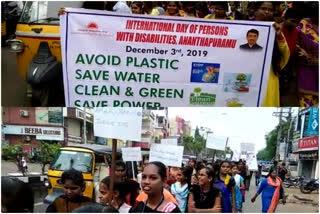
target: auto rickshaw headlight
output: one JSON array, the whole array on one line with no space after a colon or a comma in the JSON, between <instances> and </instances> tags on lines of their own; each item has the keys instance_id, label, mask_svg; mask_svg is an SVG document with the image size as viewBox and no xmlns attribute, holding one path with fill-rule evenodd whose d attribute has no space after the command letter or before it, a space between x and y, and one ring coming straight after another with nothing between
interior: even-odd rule
<instances>
[{"instance_id":1,"label":"auto rickshaw headlight","mask_svg":"<svg viewBox=\"0 0 320 214\"><path fill-rule=\"evenodd\" d=\"M45 179L44 182L44 186L48 188L51 188L52 187L50 181L47 179Z\"/></svg>"},{"instance_id":2,"label":"auto rickshaw headlight","mask_svg":"<svg viewBox=\"0 0 320 214\"><path fill-rule=\"evenodd\" d=\"M22 40L14 39L10 40L7 41L7 42L9 46L9 51L17 53L19 53L23 52L24 48L24 44Z\"/></svg>"}]
</instances>

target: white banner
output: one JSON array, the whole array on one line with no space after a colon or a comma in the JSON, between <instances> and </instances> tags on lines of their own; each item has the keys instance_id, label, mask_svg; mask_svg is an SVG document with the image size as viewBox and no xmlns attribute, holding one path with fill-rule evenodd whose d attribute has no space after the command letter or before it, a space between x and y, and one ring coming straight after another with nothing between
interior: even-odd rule
<instances>
[{"instance_id":1,"label":"white banner","mask_svg":"<svg viewBox=\"0 0 320 214\"><path fill-rule=\"evenodd\" d=\"M94 136L108 138L119 139L123 140L140 141L141 139L142 117L142 108L131 108L127 107L119 108L106 107L104 108L96 108L93 110L94 116Z\"/></svg>"},{"instance_id":2,"label":"white banner","mask_svg":"<svg viewBox=\"0 0 320 214\"><path fill-rule=\"evenodd\" d=\"M63 141L64 139L64 129L61 127L54 127L34 126L12 125L3 125L2 129L2 133L4 134L19 135L29 135L36 136L37 141L38 140L48 140Z\"/></svg>"},{"instance_id":3,"label":"white banner","mask_svg":"<svg viewBox=\"0 0 320 214\"><path fill-rule=\"evenodd\" d=\"M176 17L121 14L103 11L67 8L66 14L60 16L60 24L61 44L65 91L66 106L99 107L111 106L118 107L153 107L176 106L227 106L231 107L249 106L254 107L262 105L266 93L275 36L275 31L271 22L235 21ZM247 35L253 35L256 39L247 41Z\"/></svg>"},{"instance_id":4,"label":"white banner","mask_svg":"<svg viewBox=\"0 0 320 214\"><path fill-rule=\"evenodd\" d=\"M155 161L159 161L166 165L166 166L170 166L181 167L182 165L183 152L184 148L183 146L164 145L160 144L152 144L150 149L150 153L149 158L150 156L149 162Z\"/></svg>"},{"instance_id":5,"label":"white banner","mask_svg":"<svg viewBox=\"0 0 320 214\"><path fill-rule=\"evenodd\" d=\"M206 147L212 149L220 150L224 151L225 149L227 138L225 137L218 137L213 134L208 134L208 135L206 143Z\"/></svg>"},{"instance_id":6,"label":"white banner","mask_svg":"<svg viewBox=\"0 0 320 214\"><path fill-rule=\"evenodd\" d=\"M178 146L177 145L177 139L161 139L161 144L170 145Z\"/></svg>"},{"instance_id":7,"label":"white banner","mask_svg":"<svg viewBox=\"0 0 320 214\"><path fill-rule=\"evenodd\" d=\"M140 161L142 160L142 156L141 149L140 147L129 147L127 148L121 148L122 152L122 157L124 162L129 161Z\"/></svg>"}]
</instances>

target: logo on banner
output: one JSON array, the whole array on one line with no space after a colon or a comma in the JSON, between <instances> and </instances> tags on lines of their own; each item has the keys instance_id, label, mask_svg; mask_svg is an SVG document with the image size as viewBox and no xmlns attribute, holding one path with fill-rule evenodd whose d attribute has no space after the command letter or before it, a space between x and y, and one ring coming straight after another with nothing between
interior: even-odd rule
<instances>
[{"instance_id":1,"label":"logo on banner","mask_svg":"<svg viewBox=\"0 0 320 214\"><path fill-rule=\"evenodd\" d=\"M312 124L312 128L315 129L317 128L319 124L318 123L315 119Z\"/></svg>"},{"instance_id":2,"label":"logo on banner","mask_svg":"<svg viewBox=\"0 0 320 214\"><path fill-rule=\"evenodd\" d=\"M92 29L98 29L98 25L94 22L92 22L88 24L87 27L87 28Z\"/></svg>"},{"instance_id":3,"label":"logo on banner","mask_svg":"<svg viewBox=\"0 0 320 214\"><path fill-rule=\"evenodd\" d=\"M107 31L100 29L98 24L95 22L90 22L83 27L84 28L79 29L75 32L71 32L74 34L85 34L101 36L112 36L112 34L111 34Z\"/></svg>"},{"instance_id":4,"label":"logo on banner","mask_svg":"<svg viewBox=\"0 0 320 214\"><path fill-rule=\"evenodd\" d=\"M193 93L190 94L190 104L195 105L214 105L216 100L216 94L203 93L201 88L195 88L193 92Z\"/></svg>"}]
</instances>

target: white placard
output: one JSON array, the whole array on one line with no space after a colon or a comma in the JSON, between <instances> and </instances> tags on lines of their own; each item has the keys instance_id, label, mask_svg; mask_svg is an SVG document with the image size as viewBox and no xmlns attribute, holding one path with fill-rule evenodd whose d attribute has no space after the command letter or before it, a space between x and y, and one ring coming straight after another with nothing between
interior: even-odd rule
<instances>
[{"instance_id":1,"label":"white placard","mask_svg":"<svg viewBox=\"0 0 320 214\"><path fill-rule=\"evenodd\" d=\"M126 148L121 148L122 152L122 157L124 162L129 161L140 161L142 160L142 156L141 149L140 147L128 147Z\"/></svg>"},{"instance_id":2,"label":"white placard","mask_svg":"<svg viewBox=\"0 0 320 214\"><path fill-rule=\"evenodd\" d=\"M248 154L247 156L247 160L246 160L248 167L248 169L252 171L256 171L258 170L258 166L256 156L255 154Z\"/></svg>"},{"instance_id":3,"label":"white placard","mask_svg":"<svg viewBox=\"0 0 320 214\"><path fill-rule=\"evenodd\" d=\"M183 153L184 147L182 146L165 145L159 144L152 144L150 150L150 156L149 162L155 161L159 161L163 163L167 166L171 166L180 167L182 166Z\"/></svg>"},{"instance_id":4,"label":"white placard","mask_svg":"<svg viewBox=\"0 0 320 214\"><path fill-rule=\"evenodd\" d=\"M232 161L238 162L240 159L240 153L235 150L233 152Z\"/></svg>"},{"instance_id":5,"label":"white placard","mask_svg":"<svg viewBox=\"0 0 320 214\"><path fill-rule=\"evenodd\" d=\"M243 153L250 153L255 152L255 144L253 143L241 143L240 146L240 151Z\"/></svg>"},{"instance_id":6,"label":"white placard","mask_svg":"<svg viewBox=\"0 0 320 214\"><path fill-rule=\"evenodd\" d=\"M103 108L95 108L93 112L94 114L94 136L116 139L136 141L141 141L142 113L142 108L131 108L127 107L119 108L105 107Z\"/></svg>"},{"instance_id":7,"label":"white placard","mask_svg":"<svg viewBox=\"0 0 320 214\"><path fill-rule=\"evenodd\" d=\"M225 137L220 137L216 136L213 134L208 134L206 145L207 148L213 149L220 150L224 151L225 149L227 138Z\"/></svg>"},{"instance_id":8,"label":"white placard","mask_svg":"<svg viewBox=\"0 0 320 214\"><path fill-rule=\"evenodd\" d=\"M178 146L177 145L177 139L161 139L161 144L170 145Z\"/></svg>"},{"instance_id":9,"label":"white placard","mask_svg":"<svg viewBox=\"0 0 320 214\"><path fill-rule=\"evenodd\" d=\"M263 105L270 73L271 61L275 35L275 30L271 22L203 19L180 17L121 14L112 12L71 8L66 8L66 13L60 16L60 27L62 58L63 65L66 106L89 107L138 107L197 106L255 107ZM248 32L253 30L259 34L255 48L249 48L247 37Z\"/></svg>"},{"instance_id":10,"label":"white placard","mask_svg":"<svg viewBox=\"0 0 320 214\"><path fill-rule=\"evenodd\" d=\"M226 154L226 158L228 159L231 158L231 154Z\"/></svg>"}]
</instances>

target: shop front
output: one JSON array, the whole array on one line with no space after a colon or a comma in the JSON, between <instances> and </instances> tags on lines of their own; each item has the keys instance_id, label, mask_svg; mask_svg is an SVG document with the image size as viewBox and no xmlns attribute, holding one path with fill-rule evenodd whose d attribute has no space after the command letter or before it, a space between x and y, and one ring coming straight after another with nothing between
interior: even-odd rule
<instances>
[{"instance_id":1,"label":"shop front","mask_svg":"<svg viewBox=\"0 0 320 214\"><path fill-rule=\"evenodd\" d=\"M318 154L319 146L319 138L318 136L314 136L312 137L308 137L300 139L298 143L299 161L299 174L300 176L304 176L310 178L318 178L318 170L319 158Z\"/></svg>"}]
</instances>

